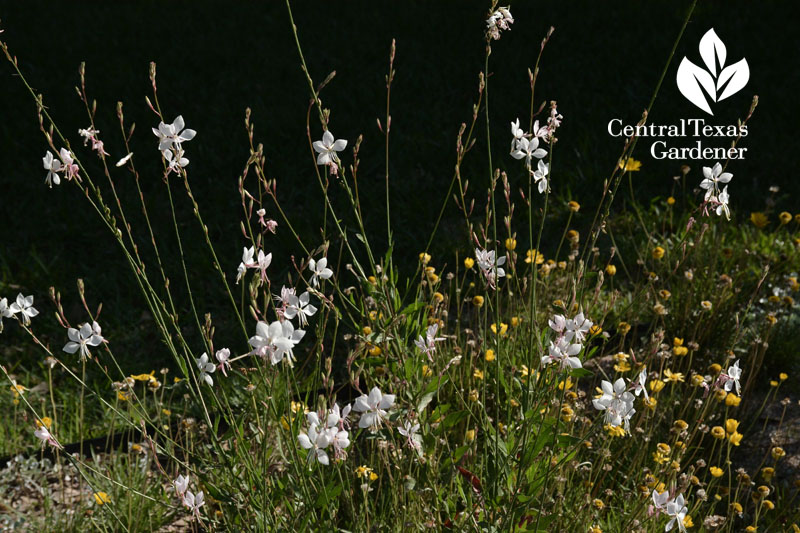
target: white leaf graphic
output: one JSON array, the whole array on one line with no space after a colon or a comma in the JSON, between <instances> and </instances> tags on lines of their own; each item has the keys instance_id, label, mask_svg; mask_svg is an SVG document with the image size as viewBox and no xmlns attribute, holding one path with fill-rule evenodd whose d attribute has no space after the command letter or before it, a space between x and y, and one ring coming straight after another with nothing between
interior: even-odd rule
<instances>
[{"instance_id":1,"label":"white leaf graphic","mask_svg":"<svg viewBox=\"0 0 800 533\"><path fill-rule=\"evenodd\" d=\"M712 28L700 39L699 48L700 54L708 69L712 75L716 77L717 67L716 57L718 57L720 68L724 68L726 57L726 48L724 44Z\"/></svg>"},{"instance_id":2,"label":"white leaf graphic","mask_svg":"<svg viewBox=\"0 0 800 533\"><path fill-rule=\"evenodd\" d=\"M716 90L714 80L710 74L684 57L678 69L677 76L677 84L680 91L689 101L704 111L712 115L714 115L706 99L703 88L711 98L713 102L716 98Z\"/></svg>"},{"instance_id":3,"label":"white leaf graphic","mask_svg":"<svg viewBox=\"0 0 800 533\"><path fill-rule=\"evenodd\" d=\"M749 66L745 58L738 62L725 68L721 71L717 81L717 92L724 86L724 90L717 100L720 101L734 94L743 88L747 83L749 79Z\"/></svg>"}]
</instances>

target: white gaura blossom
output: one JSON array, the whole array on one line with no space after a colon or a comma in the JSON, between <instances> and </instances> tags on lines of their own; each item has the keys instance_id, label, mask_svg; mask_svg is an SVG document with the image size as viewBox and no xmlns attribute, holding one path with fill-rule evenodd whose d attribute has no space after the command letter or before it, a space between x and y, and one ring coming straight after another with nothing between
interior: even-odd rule
<instances>
[{"instance_id":1,"label":"white gaura blossom","mask_svg":"<svg viewBox=\"0 0 800 533\"><path fill-rule=\"evenodd\" d=\"M249 339L249 343L253 348L252 353L265 358L269 357L273 365L277 365L285 358L291 367L294 358L293 351L294 346L304 337L306 331L299 329L295 330L291 322L287 320L283 321L275 321L269 324L260 320L256 327L256 335Z\"/></svg>"},{"instance_id":2,"label":"white gaura blossom","mask_svg":"<svg viewBox=\"0 0 800 533\"><path fill-rule=\"evenodd\" d=\"M38 315L39 311L33 307L34 296L30 295L26 297L21 293L19 293L14 303L9 306L7 314L8 317L18 314L20 314L22 323L26 326L30 326L30 319Z\"/></svg>"},{"instance_id":3,"label":"white gaura blossom","mask_svg":"<svg viewBox=\"0 0 800 533\"><path fill-rule=\"evenodd\" d=\"M34 432L34 435L41 440L43 444L49 444L57 448L61 448L61 446L54 437L44 425L40 425Z\"/></svg>"},{"instance_id":4,"label":"white gaura blossom","mask_svg":"<svg viewBox=\"0 0 800 533\"><path fill-rule=\"evenodd\" d=\"M654 489L651 495L653 503L653 507L656 513L664 511L669 500L669 491L664 491L659 493Z\"/></svg>"},{"instance_id":5,"label":"white gaura blossom","mask_svg":"<svg viewBox=\"0 0 800 533\"><path fill-rule=\"evenodd\" d=\"M229 348L223 348L215 352L215 357L219 363L218 367L221 371L226 378L227 376L227 369L230 369L231 367L230 361L229 361L231 353Z\"/></svg>"},{"instance_id":6,"label":"white gaura blossom","mask_svg":"<svg viewBox=\"0 0 800 533\"><path fill-rule=\"evenodd\" d=\"M343 151L347 145L347 140L340 139L335 141L333 135L328 129L324 133L321 141L314 141L313 146L314 150L318 153L317 162L318 165L327 165L333 163L338 163L339 160L337 152Z\"/></svg>"},{"instance_id":7,"label":"white gaura blossom","mask_svg":"<svg viewBox=\"0 0 800 533\"><path fill-rule=\"evenodd\" d=\"M537 189L540 194L543 194L548 188L548 181L547 177L549 170L549 166L539 159L537 166L537 170L533 174L534 181L537 183Z\"/></svg>"},{"instance_id":8,"label":"white gaura blossom","mask_svg":"<svg viewBox=\"0 0 800 533\"><path fill-rule=\"evenodd\" d=\"M313 412L307 414L307 418L309 426L306 432L298 434L298 441L304 449L310 450L308 457L309 463L316 459L320 464L327 465L330 463L329 457L325 450L331 443L331 438L330 433L326 430L329 428L320 427L320 422L317 413Z\"/></svg>"},{"instance_id":9,"label":"white gaura blossom","mask_svg":"<svg viewBox=\"0 0 800 533\"><path fill-rule=\"evenodd\" d=\"M395 395L389 394L383 394L376 385L371 390L368 396L364 394L357 398L353 407L353 411L362 413L359 423L359 428L375 428L379 427L381 422L386 416L387 412L386 410L393 406L395 399Z\"/></svg>"},{"instance_id":10,"label":"white gaura blossom","mask_svg":"<svg viewBox=\"0 0 800 533\"><path fill-rule=\"evenodd\" d=\"M634 393L637 397L642 393L644 393L645 400L649 400L649 396L645 386L646 384L647 373L646 368L641 371L636 380L631 380L631 385L633 389Z\"/></svg>"},{"instance_id":11,"label":"white gaura blossom","mask_svg":"<svg viewBox=\"0 0 800 533\"><path fill-rule=\"evenodd\" d=\"M284 317L290 320L295 318L297 316L299 319L299 323L302 327L307 324L307 319L312 316L317 312L317 308L313 305L310 304L310 294L306 291L298 297L292 290L292 293L287 295L287 299L285 303Z\"/></svg>"},{"instance_id":12,"label":"white gaura blossom","mask_svg":"<svg viewBox=\"0 0 800 533\"><path fill-rule=\"evenodd\" d=\"M727 184L717 197L718 205L716 209L716 214L719 216L725 215L727 220L730 220L730 215L729 202L730 198L728 192L728 188Z\"/></svg>"},{"instance_id":13,"label":"white gaura blossom","mask_svg":"<svg viewBox=\"0 0 800 533\"><path fill-rule=\"evenodd\" d=\"M2 298L0 301L0 334L3 330L3 318L10 318L14 315L9 308L7 298Z\"/></svg>"},{"instance_id":14,"label":"white gaura blossom","mask_svg":"<svg viewBox=\"0 0 800 533\"><path fill-rule=\"evenodd\" d=\"M432 355L435 351L435 343L446 339L442 337L435 337L438 331L439 325L438 323L434 323L427 328L424 340L421 334L415 342L415 344L420 350L428 355L429 359L432 359Z\"/></svg>"},{"instance_id":15,"label":"white gaura blossom","mask_svg":"<svg viewBox=\"0 0 800 533\"><path fill-rule=\"evenodd\" d=\"M592 404L596 409L605 411L605 423L618 427L624 424L625 431L629 432L630 426L629 422L635 411L633 407L634 395L626 390L626 385L623 378L619 378L613 384L605 380L601 380L601 385L602 395L592 400Z\"/></svg>"},{"instance_id":16,"label":"white gaura blossom","mask_svg":"<svg viewBox=\"0 0 800 533\"><path fill-rule=\"evenodd\" d=\"M399 433L406 438L408 446L416 451L421 455L422 453L422 438L418 433L420 427L420 423L413 423L410 421L404 421L403 426L398 428Z\"/></svg>"},{"instance_id":17,"label":"white gaura blossom","mask_svg":"<svg viewBox=\"0 0 800 533\"><path fill-rule=\"evenodd\" d=\"M249 247L251 248L244 247L243 250L242 262L240 264L237 270L237 275L236 282L237 285L246 272L247 268L251 268L254 264L255 247Z\"/></svg>"},{"instance_id":18,"label":"white gaura blossom","mask_svg":"<svg viewBox=\"0 0 800 533\"><path fill-rule=\"evenodd\" d=\"M504 269L499 267L505 264L506 257L501 255L498 259L494 250L490 251L475 248L476 262L484 275L490 288L496 288L496 283L498 279L504 277L505 273Z\"/></svg>"},{"instance_id":19,"label":"white gaura blossom","mask_svg":"<svg viewBox=\"0 0 800 533\"><path fill-rule=\"evenodd\" d=\"M131 152L116 162L115 166L117 167L121 167L127 163L132 157L133 156L133 152Z\"/></svg>"},{"instance_id":20,"label":"white gaura blossom","mask_svg":"<svg viewBox=\"0 0 800 533\"><path fill-rule=\"evenodd\" d=\"M551 341L549 347L548 354L541 357L541 364L545 366L552 363L558 364L561 369L573 369L582 368L582 364L580 360L577 356L583 348L581 344L572 344L566 336L562 336L555 342Z\"/></svg>"},{"instance_id":21,"label":"white gaura blossom","mask_svg":"<svg viewBox=\"0 0 800 533\"><path fill-rule=\"evenodd\" d=\"M487 34L490 39L496 40L500 39L500 32L503 30L510 30L510 24L514 24L514 20L510 12L510 7L501 7L494 11L487 20Z\"/></svg>"},{"instance_id":22,"label":"white gaura blossom","mask_svg":"<svg viewBox=\"0 0 800 533\"><path fill-rule=\"evenodd\" d=\"M51 151L47 151L46 155L43 158L43 168L48 171L45 182L52 189L53 184L58 185L60 184L60 178L59 174L63 169L61 162L55 158Z\"/></svg>"},{"instance_id":23,"label":"white gaura blossom","mask_svg":"<svg viewBox=\"0 0 800 533\"><path fill-rule=\"evenodd\" d=\"M702 171L705 178L701 181L700 188L706 190L705 199L708 200L710 196L715 195L720 183L725 184L729 183L733 175L727 172L722 173L722 167L720 163L716 163L713 167L703 167Z\"/></svg>"},{"instance_id":24,"label":"white gaura blossom","mask_svg":"<svg viewBox=\"0 0 800 533\"><path fill-rule=\"evenodd\" d=\"M688 509L685 503L683 494L680 494L673 500L666 504L666 514L673 518L665 525L665 532L671 531L676 524L678 528L682 533L687 532L684 524L684 520L688 512Z\"/></svg>"},{"instance_id":25,"label":"white gaura blossom","mask_svg":"<svg viewBox=\"0 0 800 533\"><path fill-rule=\"evenodd\" d=\"M199 513L200 509L204 504L204 493L201 491L196 494L196 495L190 491L187 490L183 496L182 500L185 507L187 507L192 513L194 515L199 518Z\"/></svg>"},{"instance_id":26,"label":"white gaura blossom","mask_svg":"<svg viewBox=\"0 0 800 533\"><path fill-rule=\"evenodd\" d=\"M84 323L79 329L72 328L68 328L68 334L69 342L63 347L63 351L73 355L76 351L80 351L79 356L81 361L90 357L89 347L95 347L100 345L104 340L100 334L95 332L93 326L88 323ZM99 332L99 324L97 328Z\"/></svg>"},{"instance_id":27,"label":"white gaura blossom","mask_svg":"<svg viewBox=\"0 0 800 533\"><path fill-rule=\"evenodd\" d=\"M532 158L540 159L544 158L547 154L545 150L539 147L540 142L538 136L531 139L523 137L516 141L515 146L511 153L512 157L519 160L524 158L527 169L532 170Z\"/></svg>"},{"instance_id":28,"label":"white gaura blossom","mask_svg":"<svg viewBox=\"0 0 800 533\"><path fill-rule=\"evenodd\" d=\"M739 367L738 358L733 365L728 368L722 378L724 382L723 386L725 391L731 391L735 387L737 395L741 395L740 379L742 375L742 371Z\"/></svg>"},{"instance_id":29,"label":"white gaura blossom","mask_svg":"<svg viewBox=\"0 0 800 533\"><path fill-rule=\"evenodd\" d=\"M69 180L78 176L79 172L79 168L77 164L75 164L71 152L65 148L61 148L59 154L61 159L63 163L62 171L65 172L65 177Z\"/></svg>"},{"instance_id":30,"label":"white gaura blossom","mask_svg":"<svg viewBox=\"0 0 800 533\"><path fill-rule=\"evenodd\" d=\"M179 475L173 482L173 486L175 490L177 495L182 496L187 491L189 482L189 476Z\"/></svg>"},{"instance_id":31,"label":"white gaura blossom","mask_svg":"<svg viewBox=\"0 0 800 533\"><path fill-rule=\"evenodd\" d=\"M184 155L184 150L181 148L176 148L172 150L164 150L162 153L167 163L168 172L172 172L179 173L182 168L188 166L189 160Z\"/></svg>"},{"instance_id":32,"label":"white gaura blossom","mask_svg":"<svg viewBox=\"0 0 800 533\"><path fill-rule=\"evenodd\" d=\"M172 148L180 149L181 143L193 139L196 135L196 131L191 129L184 129L185 125L183 117L180 114L170 125L160 121L158 128L152 128L153 133L158 137L159 141L158 150L163 152Z\"/></svg>"},{"instance_id":33,"label":"white gaura blossom","mask_svg":"<svg viewBox=\"0 0 800 533\"><path fill-rule=\"evenodd\" d=\"M730 182L733 176L730 172L722 172L722 166L719 162L712 167L702 167L704 178L700 184L700 188L706 191L703 199L715 208L715 212L719 216L725 215L729 221L730 218L729 202L730 198L727 185L720 191L720 184L726 184Z\"/></svg>"},{"instance_id":34,"label":"white gaura blossom","mask_svg":"<svg viewBox=\"0 0 800 533\"><path fill-rule=\"evenodd\" d=\"M208 355L204 352L200 357L200 358L196 360L196 364L200 372L198 379L205 382L210 386L213 386L213 378L209 375L215 372L216 368L216 365L209 361Z\"/></svg>"},{"instance_id":35,"label":"white gaura blossom","mask_svg":"<svg viewBox=\"0 0 800 533\"><path fill-rule=\"evenodd\" d=\"M312 272L311 283L314 287L318 287L320 279L326 280L332 277L333 271L327 267L327 258L323 257L317 261L312 258L309 259L308 268Z\"/></svg>"}]
</instances>

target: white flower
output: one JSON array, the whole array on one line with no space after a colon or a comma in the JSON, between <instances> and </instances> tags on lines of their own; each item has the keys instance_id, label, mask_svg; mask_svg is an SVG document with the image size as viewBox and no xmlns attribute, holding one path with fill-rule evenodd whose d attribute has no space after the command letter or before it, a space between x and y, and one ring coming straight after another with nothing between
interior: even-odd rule
<instances>
[{"instance_id":1,"label":"white flower","mask_svg":"<svg viewBox=\"0 0 800 533\"><path fill-rule=\"evenodd\" d=\"M582 349L582 344L571 344L568 336L561 336L555 343L551 341L549 347L548 354L541 357L541 364L544 366L552 363L556 363L560 365L561 369L571 368L572 369L582 368L582 364L580 360L577 356Z\"/></svg>"},{"instance_id":2,"label":"white flower","mask_svg":"<svg viewBox=\"0 0 800 533\"><path fill-rule=\"evenodd\" d=\"M716 213L719 217L724 213L727 220L730 220L729 199L728 187L727 184L724 188L716 198L718 205L716 209Z\"/></svg>"},{"instance_id":3,"label":"white flower","mask_svg":"<svg viewBox=\"0 0 800 533\"><path fill-rule=\"evenodd\" d=\"M566 329L578 342L582 342L591 328L593 323L584 316L583 312L579 312L573 319L566 321Z\"/></svg>"},{"instance_id":4,"label":"white flower","mask_svg":"<svg viewBox=\"0 0 800 533\"><path fill-rule=\"evenodd\" d=\"M172 149L164 150L162 153L167 162L168 172L172 172L179 173L181 168L188 166L189 160L184 157L184 150L181 148L174 148L174 154Z\"/></svg>"},{"instance_id":5,"label":"white flower","mask_svg":"<svg viewBox=\"0 0 800 533\"><path fill-rule=\"evenodd\" d=\"M318 287L320 279L326 280L332 277L333 273L331 269L327 268L327 258L323 257L318 262L311 258L308 265L309 269L312 273L311 282L314 287Z\"/></svg>"},{"instance_id":6,"label":"white flower","mask_svg":"<svg viewBox=\"0 0 800 533\"><path fill-rule=\"evenodd\" d=\"M44 425L37 427L33 434L42 441L43 445L46 443L51 445L57 448L61 447L54 437Z\"/></svg>"},{"instance_id":7,"label":"white flower","mask_svg":"<svg viewBox=\"0 0 800 533\"><path fill-rule=\"evenodd\" d=\"M22 321L25 326L30 325L30 319L38 315L40 313L33 306L34 297L31 295L24 297L22 293L19 293L15 302L10 305L7 312L7 317L19 313L22 315Z\"/></svg>"},{"instance_id":8,"label":"white flower","mask_svg":"<svg viewBox=\"0 0 800 533\"><path fill-rule=\"evenodd\" d=\"M71 154L67 149L61 147L59 154L61 159L63 163L62 171L66 172L66 178L71 179L77 176L79 172L79 168L77 164L74 163L74 160Z\"/></svg>"},{"instance_id":9,"label":"white flower","mask_svg":"<svg viewBox=\"0 0 800 533\"><path fill-rule=\"evenodd\" d=\"M422 438L418 433L420 427L420 423L413 424L409 421L404 421L403 427L398 427L398 432L406 438L408 446L421 454L422 450Z\"/></svg>"},{"instance_id":10,"label":"white flower","mask_svg":"<svg viewBox=\"0 0 800 533\"><path fill-rule=\"evenodd\" d=\"M72 328L68 328L68 334L69 342L63 347L63 351L72 354L79 350L81 351L79 355L81 362L87 358L90 357L89 347L95 347L100 345L104 339L99 333L95 333L93 326L88 323L84 323L79 329Z\"/></svg>"},{"instance_id":11,"label":"white flower","mask_svg":"<svg viewBox=\"0 0 800 533\"><path fill-rule=\"evenodd\" d=\"M287 320L285 321L275 321L268 325L266 322L259 321L256 328L256 335L249 340L250 345L254 348L253 353L263 357L269 356L272 364L276 365L286 358L287 362L291 365L294 358L293 353L293 348L302 338L305 334L305 331L300 329L295 330L291 322Z\"/></svg>"},{"instance_id":12,"label":"white flower","mask_svg":"<svg viewBox=\"0 0 800 533\"><path fill-rule=\"evenodd\" d=\"M191 129L184 129L184 119L179 115L172 124L167 124L160 122L158 129L152 128L153 133L159 138L159 144L158 148L162 153L172 148L180 149L181 143L192 139L196 136L196 131Z\"/></svg>"},{"instance_id":13,"label":"white flower","mask_svg":"<svg viewBox=\"0 0 800 533\"><path fill-rule=\"evenodd\" d=\"M495 289L497 279L505 276L505 271L499 267L505 263L507 257L503 256L496 258L495 250L489 251L476 248L475 251L477 263L487 280L488 286Z\"/></svg>"},{"instance_id":14,"label":"white flower","mask_svg":"<svg viewBox=\"0 0 800 533\"><path fill-rule=\"evenodd\" d=\"M537 188L541 195L543 193L548 189L548 184L547 175L549 171L549 167L541 160L538 161L537 170L533 173L533 177L538 186Z\"/></svg>"},{"instance_id":15,"label":"white flower","mask_svg":"<svg viewBox=\"0 0 800 533\"><path fill-rule=\"evenodd\" d=\"M435 350L435 343L446 339L442 337L436 337L439 325L438 323L434 323L427 328L426 333L426 337L419 336L415 343L416 346L423 352L427 354L430 359L432 359L432 355Z\"/></svg>"},{"instance_id":16,"label":"white flower","mask_svg":"<svg viewBox=\"0 0 800 533\"><path fill-rule=\"evenodd\" d=\"M8 318L12 317L14 313L12 313L8 305L7 297L0 299L0 334L3 330L3 318Z\"/></svg>"},{"instance_id":17,"label":"white flower","mask_svg":"<svg viewBox=\"0 0 800 533\"><path fill-rule=\"evenodd\" d=\"M259 250L256 263L254 267L260 270L262 282L267 279L266 273L266 269L271 265L272 253L264 254L263 250Z\"/></svg>"},{"instance_id":18,"label":"white flower","mask_svg":"<svg viewBox=\"0 0 800 533\"><path fill-rule=\"evenodd\" d=\"M665 532L671 531L676 524L681 532L685 532L686 528L683 522L688 512L688 508L685 505L683 494L680 494L673 500L666 504L666 512L672 519L665 525Z\"/></svg>"},{"instance_id":19,"label":"white flower","mask_svg":"<svg viewBox=\"0 0 800 533\"><path fill-rule=\"evenodd\" d=\"M179 475L173 482L173 486L175 490L177 495L183 495L187 491L189 482L189 476L184 477L183 475Z\"/></svg>"},{"instance_id":20,"label":"white flower","mask_svg":"<svg viewBox=\"0 0 800 533\"><path fill-rule=\"evenodd\" d=\"M548 323L551 329L558 333L564 333L566 326L566 318L562 315L556 315L548 321Z\"/></svg>"},{"instance_id":21,"label":"white flower","mask_svg":"<svg viewBox=\"0 0 800 533\"><path fill-rule=\"evenodd\" d=\"M222 348L215 353L215 356L219 363L219 368L226 377L227 377L226 369L230 369L231 365L229 361L230 357L230 349L226 348Z\"/></svg>"},{"instance_id":22,"label":"white flower","mask_svg":"<svg viewBox=\"0 0 800 533\"><path fill-rule=\"evenodd\" d=\"M651 494L652 498L653 504L654 509L659 511L664 510L666 505L669 500L669 491L664 491L659 493L654 489Z\"/></svg>"},{"instance_id":23,"label":"white flower","mask_svg":"<svg viewBox=\"0 0 800 533\"><path fill-rule=\"evenodd\" d=\"M620 426L624 423L626 431L629 431L629 423L630 419L635 412L633 407L634 395L626 391L626 386L623 378L618 378L613 385L609 381L602 380L601 385L602 395L598 398L592 399L592 404L596 409L605 411L605 423L609 424L616 427Z\"/></svg>"},{"instance_id":24,"label":"white flower","mask_svg":"<svg viewBox=\"0 0 800 533\"><path fill-rule=\"evenodd\" d=\"M634 393L637 397L643 392L646 400L649 400L649 396L645 386L646 383L647 373L646 369L643 369L640 373L638 377L634 382L632 379L631 383Z\"/></svg>"},{"instance_id":25,"label":"white flower","mask_svg":"<svg viewBox=\"0 0 800 533\"><path fill-rule=\"evenodd\" d=\"M508 7L500 7L493 13L492 13L487 21L487 33L490 38L496 40L500 39L500 30L509 30L509 25L515 22Z\"/></svg>"},{"instance_id":26,"label":"white flower","mask_svg":"<svg viewBox=\"0 0 800 533\"><path fill-rule=\"evenodd\" d=\"M199 516L199 512L200 508L204 505L204 493L201 491L196 494L196 495L190 491L186 491L182 499L184 506L188 508L192 513Z\"/></svg>"},{"instance_id":27,"label":"white flower","mask_svg":"<svg viewBox=\"0 0 800 533\"><path fill-rule=\"evenodd\" d=\"M210 374L215 372L216 368L214 364L210 362L207 353L204 352L199 359L196 360L196 365L200 371L199 380L201 381L205 381L209 386L213 386L213 380Z\"/></svg>"},{"instance_id":28,"label":"white flower","mask_svg":"<svg viewBox=\"0 0 800 533\"><path fill-rule=\"evenodd\" d=\"M300 444L304 449L311 450L308 457L310 463L315 459L321 464L329 466L329 458L324 449L332 442L326 429L320 430L318 416L314 413L309 413L307 416L309 420L309 427L306 433L299 433L298 440Z\"/></svg>"},{"instance_id":29,"label":"white flower","mask_svg":"<svg viewBox=\"0 0 800 533\"><path fill-rule=\"evenodd\" d=\"M724 390L729 391L735 386L737 395L741 395L740 392L740 379L743 371L739 367L739 363L738 358L733 365L727 369L727 371L724 376Z\"/></svg>"},{"instance_id":30,"label":"white flower","mask_svg":"<svg viewBox=\"0 0 800 533\"><path fill-rule=\"evenodd\" d=\"M318 153L317 162L318 165L326 165L340 161L336 153L345 150L348 141L341 139L334 141L334 136L328 129L324 133L321 141L314 141L313 146L314 150Z\"/></svg>"},{"instance_id":31,"label":"white flower","mask_svg":"<svg viewBox=\"0 0 800 533\"><path fill-rule=\"evenodd\" d=\"M718 189L718 184L723 183L724 184L730 182L732 174L727 172L723 173L721 163L717 163L712 167L703 167L702 170L704 177L700 185L701 188L707 191L705 198L707 201Z\"/></svg>"},{"instance_id":32,"label":"white flower","mask_svg":"<svg viewBox=\"0 0 800 533\"><path fill-rule=\"evenodd\" d=\"M292 320L295 316L299 317L299 324L302 326L307 324L307 318L312 316L316 313L317 308L309 303L310 299L310 294L306 291L298 297L294 293L287 295L286 307L284 313L285 318Z\"/></svg>"},{"instance_id":33,"label":"white flower","mask_svg":"<svg viewBox=\"0 0 800 533\"><path fill-rule=\"evenodd\" d=\"M525 162L528 169L531 169L531 162L532 158L542 159L548 153L543 149L539 147L539 138L528 139L523 137L516 142L515 149L511 152L511 156L516 159L525 159Z\"/></svg>"},{"instance_id":34,"label":"white flower","mask_svg":"<svg viewBox=\"0 0 800 533\"><path fill-rule=\"evenodd\" d=\"M389 394L382 394L377 386L372 388L369 395L362 395L356 400L352 410L363 413L359 421L359 428L375 428L379 426L382 419L386 417L387 411L394 403L395 399L395 395Z\"/></svg>"},{"instance_id":35,"label":"white flower","mask_svg":"<svg viewBox=\"0 0 800 533\"><path fill-rule=\"evenodd\" d=\"M243 250L242 262L240 264L237 270L237 274L236 283L238 284L248 268L254 266L254 261L255 247L249 247L251 248L244 247Z\"/></svg>"},{"instance_id":36,"label":"white flower","mask_svg":"<svg viewBox=\"0 0 800 533\"><path fill-rule=\"evenodd\" d=\"M515 122L511 122L511 131L514 142L522 139L525 135L524 131L520 127L520 121L518 117Z\"/></svg>"},{"instance_id":37,"label":"white flower","mask_svg":"<svg viewBox=\"0 0 800 533\"><path fill-rule=\"evenodd\" d=\"M60 184L60 177L58 173L62 171L63 169L61 162L54 158L54 155L49 150L43 158L43 168L48 171L45 182L51 189L53 184L58 185Z\"/></svg>"}]
</instances>

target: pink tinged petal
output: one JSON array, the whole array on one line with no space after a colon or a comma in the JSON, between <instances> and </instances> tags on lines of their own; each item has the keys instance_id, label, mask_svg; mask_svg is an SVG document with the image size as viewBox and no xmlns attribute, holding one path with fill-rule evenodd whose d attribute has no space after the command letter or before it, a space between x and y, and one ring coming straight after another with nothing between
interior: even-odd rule
<instances>
[{"instance_id":1,"label":"pink tinged petal","mask_svg":"<svg viewBox=\"0 0 800 533\"><path fill-rule=\"evenodd\" d=\"M191 140L195 137L197 132L194 130L190 129L186 129L181 132L180 136L183 141L187 141Z\"/></svg>"},{"instance_id":2,"label":"pink tinged petal","mask_svg":"<svg viewBox=\"0 0 800 533\"><path fill-rule=\"evenodd\" d=\"M336 140L333 144L332 149L336 151L341 151L345 149L347 145L347 140L339 139L340 140Z\"/></svg>"},{"instance_id":3,"label":"pink tinged petal","mask_svg":"<svg viewBox=\"0 0 800 533\"><path fill-rule=\"evenodd\" d=\"M79 342L80 338L78 329L73 328L69 328L68 331L68 337L71 341L78 342Z\"/></svg>"},{"instance_id":4,"label":"pink tinged petal","mask_svg":"<svg viewBox=\"0 0 800 533\"><path fill-rule=\"evenodd\" d=\"M175 133L176 132L180 132L184 128L185 124L184 120L181 114L175 118L175 119L171 125Z\"/></svg>"},{"instance_id":5,"label":"pink tinged petal","mask_svg":"<svg viewBox=\"0 0 800 533\"><path fill-rule=\"evenodd\" d=\"M327 152L321 152L317 158L317 165L326 165L330 163L331 161L331 157L329 153Z\"/></svg>"},{"instance_id":6,"label":"pink tinged petal","mask_svg":"<svg viewBox=\"0 0 800 533\"><path fill-rule=\"evenodd\" d=\"M74 354L80 347L80 344L76 342L69 342L63 347L63 351L70 354Z\"/></svg>"},{"instance_id":7,"label":"pink tinged petal","mask_svg":"<svg viewBox=\"0 0 800 533\"><path fill-rule=\"evenodd\" d=\"M322 142L326 149L329 149L334 142L334 137L332 133L328 130L326 130L323 135Z\"/></svg>"},{"instance_id":8,"label":"pink tinged petal","mask_svg":"<svg viewBox=\"0 0 800 533\"><path fill-rule=\"evenodd\" d=\"M319 153L322 153L327 151L325 145L320 141L314 141L312 145L315 151Z\"/></svg>"}]
</instances>

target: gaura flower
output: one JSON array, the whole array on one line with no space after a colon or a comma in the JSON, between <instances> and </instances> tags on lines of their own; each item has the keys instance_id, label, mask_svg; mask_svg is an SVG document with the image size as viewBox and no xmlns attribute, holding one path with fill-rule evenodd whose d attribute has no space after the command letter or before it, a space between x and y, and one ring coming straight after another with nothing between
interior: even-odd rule
<instances>
[{"instance_id":1,"label":"gaura flower","mask_svg":"<svg viewBox=\"0 0 800 533\"><path fill-rule=\"evenodd\" d=\"M253 348L253 353L262 357L269 356L273 365L277 365L285 358L291 366L294 358L293 349L305 335L305 331L300 329L295 330L291 322L287 320L283 321L275 321L270 324L262 321L258 322L256 328L256 335L249 339L249 343Z\"/></svg>"},{"instance_id":2,"label":"gaura flower","mask_svg":"<svg viewBox=\"0 0 800 533\"><path fill-rule=\"evenodd\" d=\"M9 317L18 313L22 316L21 320L25 326L30 325L30 319L38 315L40 313L33 306L34 299L32 295L26 297L19 293L14 303L11 304L8 308L6 316Z\"/></svg>"},{"instance_id":3,"label":"gaura flower","mask_svg":"<svg viewBox=\"0 0 800 533\"><path fill-rule=\"evenodd\" d=\"M196 360L196 364L200 372L198 379L205 382L210 386L213 386L213 380L210 374L215 372L217 366L210 362L207 353L204 352L199 359Z\"/></svg>"},{"instance_id":4,"label":"gaura flower","mask_svg":"<svg viewBox=\"0 0 800 533\"><path fill-rule=\"evenodd\" d=\"M43 158L43 168L48 171L45 182L51 189L53 184L58 185L60 184L60 177L58 173L62 171L63 169L61 162L54 158L54 155L49 150Z\"/></svg>"},{"instance_id":5,"label":"gaura flower","mask_svg":"<svg viewBox=\"0 0 800 533\"><path fill-rule=\"evenodd\" d=\"M333 274L332 270L327 267L327 258L323 257L317 261L312 258L309 259L308 268L312 273L311 282L314 287L318 287L320 279L326 280L331 278Z\"/></svg>"},{"instance_id":6,"label":"gaura flower","mask_svg":"<svg viewBox=\"0 0 800 533\"><path fill-rule=\"evenodd\" d=\"M63 351L73 355L76 351L80 351L79 357L81 362L90 356L89 347L94 347L99 346L104 340L103 336L95 333L91 324L85 323L79 329L69 328L68 333L69 342L63 347Z\"/></svg>"},{"instance_id":7,"label":"gaura flower","mask_svg":"<svg viewBox=\"0 0 800 533\"><path fill-rule=\"evenodd\" d=\"M324 133L321 141L314 141L313 146L314 150L318 153L317 162L318 165L328 165L332 163L338 163L339 159L337 153L344 150L347 145L347 140L340 139L335 141L333 135L328 129Z\"/></svg>"},{"instance_id":8,"label":"gaura flower","mask_svg":"<svg viewBox=\"0 0 800 533\"><path fill-rule=\"evenodd\" d=\"M171 148L180 149L181 143L193 139L196 135L196 131L191 129L184 129L185 124L183 118L180 114L170 125L160 121L158 128L152 128L154 135L158 137L159 141L158 148L162 153L171 149Z\"/></svg>"},{"instance_id":9,"label":"gaura flower","mask_svg":"<svg viewBox=\"0 0 800 533\"><path fill-rule=\"evenodd\" d=\"M538 137L529 140L529 139L523 137L516 142L515 148L510 155L515 159L519 160L524 159L527 168L532 172L532 158L541 159L545 157L547 153L543 148L539 148L540 141Z\"/></svg>"},{"instance_id":10,"label":"gaura flower","mask_svg":"<svg viewBox=\"0 0 800 533\"><path fill-rule=\"evenodd\" d=\"M389 394L383 394L377 386L371 389L369 396L363 395L357 398L353 406L353 411L363 413L359 421L359 428L375 428L379 426L382 419L386 417L387 411L394 403L395 399L395 395Z\"/></svg>"}]
</instances>

